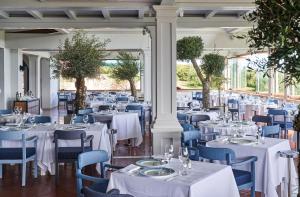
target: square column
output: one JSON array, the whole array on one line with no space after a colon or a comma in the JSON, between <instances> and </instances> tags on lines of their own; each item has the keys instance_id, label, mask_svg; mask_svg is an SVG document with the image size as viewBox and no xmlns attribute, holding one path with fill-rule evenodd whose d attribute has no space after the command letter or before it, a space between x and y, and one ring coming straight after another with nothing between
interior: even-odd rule
<instances>
[{"instance_id":1,"label":"square column","mask_svg":"<svg viewBox=\"0 0 300 197\"><path fill-rule=\"evenodd\" d=\"M176 34L177 6L153 6L156 12L156 40L151 34L151 38L154 39L156 47L156 65L152 64L153 68L152 71L154 82L152 85L153 95L152 93L153 108L155 115L155 121L152 129L153 139L153 154L164 154L165 146L173 144L176 153L180 144L180 139L182 128L177 119L176 114L176 63L177 59L176 54Z\"/></svg>"}]
</instances>

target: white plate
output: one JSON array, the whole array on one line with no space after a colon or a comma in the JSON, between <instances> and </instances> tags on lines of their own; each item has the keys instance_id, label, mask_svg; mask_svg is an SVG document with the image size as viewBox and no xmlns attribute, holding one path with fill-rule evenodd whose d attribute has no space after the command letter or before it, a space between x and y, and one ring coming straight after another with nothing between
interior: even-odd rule
<instances>
[{"instance_id":1,"label":"white plate","mask_svg":"<svg viewBox=\"0 0 300 197\"><path fill-rule=\"evenodd\" d=\"M136 162L136 165L143 167L150 168L158 168L162 167L168 163L159 159L143 159L145 160L140 160Z\"/></svg>"},{"instance_id":2,"label":"white plate","mask_svg":"<svg viewBox=\"0 0 300 197\"><path fill-rule=\"evenodd\" d=\"M140 174L144 176L155 178L161 179L162 178L166 178L170 176L172 176L176 173L175 172L173 169L169 168L164 168L165 167L161 168L146 168L140 171Z\"/></svg>"},{"instance_id":3,"label":"white plate","mask_svg":"<svg viewBox=\"0 0 300 197\"><path fill-rule=\"evenodd\" d=\"M235 144L249 145L255 143L256 141L252 139L242 138L231 138L229 141L230 143Z\"/></svg>"}]
</instances>

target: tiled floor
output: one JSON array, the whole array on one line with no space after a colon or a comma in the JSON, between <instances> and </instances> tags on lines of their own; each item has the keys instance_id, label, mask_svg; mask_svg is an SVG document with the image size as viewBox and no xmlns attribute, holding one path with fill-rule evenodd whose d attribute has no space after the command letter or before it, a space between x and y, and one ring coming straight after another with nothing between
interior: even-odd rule
<instances>
[{"instance_id":1,"label":"tiled floor","mask_svg":"<svg viewBox=\"0 0 300 197\"><path fill-rule=\"evenodd\" d=\"M28 196L33 197L55 197L76 196L75 179L75 169L74 165L65 165L60 167L60 184L56 187L54 176L47 175L45 176L40 176L35 180L29 171L31 167L28 168L27 175L27 185L23 189L20 185L20 168L15 165L11 166L9 165L5 165L3 170L4 170L3 178L0 182L0 197L24 197ZM121 166L125 166L129 164L133 163L143 157L151 155L151 138L148 130L145 135L143 143L138 148L134 148L130 146L127 146L127 141L119 142L116 150L114 154L116 158L113 159L113 164ZM63 123L63 118L66 114L66 111L62 110L59 111L55 109L47 111L44 109L43 114L51 116L53 121L55 121L59 123ZM250 196L248 191L242 191L241 194L242 197ZM94 169L92 174L98 174ZM255 196L261 196L259 192ZM132 158L127 158L129 156Z\"/></svg>"}]
</instances>

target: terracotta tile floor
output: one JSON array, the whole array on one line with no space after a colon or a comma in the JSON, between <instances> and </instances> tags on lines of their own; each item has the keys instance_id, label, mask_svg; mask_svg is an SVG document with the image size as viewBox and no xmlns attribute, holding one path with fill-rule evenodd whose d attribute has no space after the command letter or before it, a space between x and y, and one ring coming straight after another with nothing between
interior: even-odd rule
<instances>
[{"instance_id":1,"label":"terracotta tile floor","mask_svg":"<svg viewBox=\"0 0 300 197\"><path fill-rule=\"evenodd\" d=\"M40 176L36 179L34 179L30 172L31 167L27 169L27 184L23 189L20 185L20 168L16 165L12 166L8 165L4 165L3 172L4 170L3 178L0 182L0 197L58 197L67 197L76 196L76 191L75 172L75 166L68 164L70 165L60 166L60 182L59 186L56 186L54 176L47 175L45 176ZM113 164L121 166L125 166L129 164L133 163L143 157L151 155L151 138L148 131L145 136L142 145L138 148L133 148L126 145L127 141L119 142L115 154L116 157L125 156L135 156L135 158L117 158L113 159ZM59 110L55 109L47 111L44 109L43 114L52 116L52 120L63 124L63 118L66 114L66 110ZM250 196L248 191L241 191L241 196L246 197ZM92 174L97 174L96 170L92 170ZM256 193L257 197L261 196L260 193Z\"/></svg>"}]
</instances>

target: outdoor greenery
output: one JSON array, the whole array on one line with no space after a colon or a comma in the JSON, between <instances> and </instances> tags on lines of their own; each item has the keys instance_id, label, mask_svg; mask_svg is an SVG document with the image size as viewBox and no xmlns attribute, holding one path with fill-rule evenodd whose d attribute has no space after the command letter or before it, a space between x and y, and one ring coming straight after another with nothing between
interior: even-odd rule
<instances>
[{"instance_id":1,"label":"outdoor greenery","mask_svg":"<svg viewBox=\"0 0 300 197\"><path fill-rule=\"evenodd\" d=\"M135 82L138 76L139 72L139 66L137 62L137 58L135 57L130 53L123 52L119 52L117 64L112 70L111 77L116 79L119 80L126 80L129 82L131 91L131 95L135 97L137 96L137 91L135 86Z\"/></svg>"},{"instance_id":2,"label":"outdoor greenery","mask_svg":"<svg viewBox=\"0 0 300 197\"><path fill-rule=\"evenodd\" d=\"M248 31L247 35L236 36L240 38L246 38L252 53L268 50L270 54L267 61L262 63L258 62L257 66L261 68L267 75L267 71L273 68L278 71L286 74L285 82L288 84L295 84L300 82L300 30L300 0L255 0L256 10L248 15L244 16L245 19L250 22L255 24L252 29Z\"/></svg>"},{"instance_id":3,"label":"outdoor greenery","mask_svg":"<svg viewBox=\"0 0 300 197\"><path fill-rule=\"evenodd\" d=\"M194 68L198 77L202 84L203 100L203 108L209 108L210 102L210 95L211 81L213 76L221 76L225 67L225 58L218 54L211 53L203 56L202 59L202 64L199 66L196 60L200 58L203 51L203 43L201 37L197 36L191 37L185 37L177 41L177 59L184 61L190 61Z\"/></svg>"},{"instance_id":4,"label":"outdoor greenery","mask_svg":"<svg viewBox=\"0 0 300 197\"><path fill-rule=\"evenodd\" d=\"M99 76L100 71L100 67L103 63L99 60L104 58L107 54L103 50L106 46L109 41L110 40L100 41L94 36L89 37L83 32L79 31L74 34L72 38L66 38L65 41L58 46L59 50L57 54L51 57L52 61L53 77L57 78L62 77L68 79L76 79L75 85L76 89L75 111L77 112L79 109L83 109L85 106L86 91L85 82L84 78L94 78Z\"/></svg>"}]
</instances>

